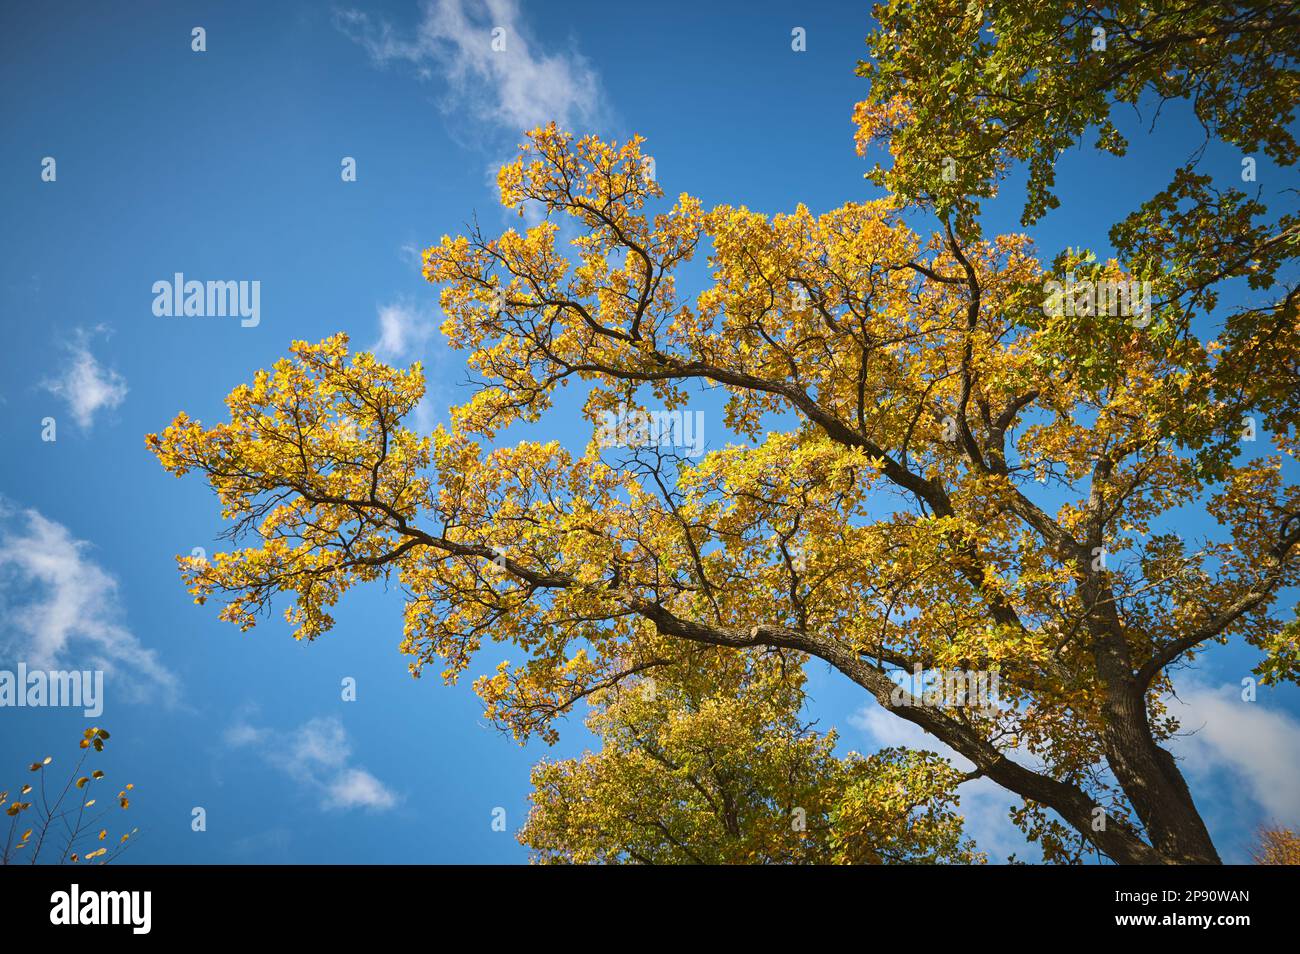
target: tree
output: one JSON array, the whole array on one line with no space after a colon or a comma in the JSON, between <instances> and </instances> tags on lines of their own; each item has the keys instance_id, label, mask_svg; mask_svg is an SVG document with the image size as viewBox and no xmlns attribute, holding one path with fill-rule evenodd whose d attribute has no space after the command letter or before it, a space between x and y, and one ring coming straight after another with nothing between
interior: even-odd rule
<instances>
[{"instance_id":1,"label":"tree","mask_svg":"<svg viewBox=\"0 0 1300 954\"><path fill-rule=\"evenodd\" d=\"M653 677L633 677L596 692L587 725L601 738L601 750L576 759L542 762L533 770L533 808L519 838L542 861L572 863L608 862L737 864L742 863L969 863L980 858L963 838L957 788L963 776L935 754L890 748L870 757L835 757L836 733L818 733L800 720L802 674L797 659L701 648L682 663L656 669Z\"/></svg>"},{"instance_id":2,"label":"tree","mask_svg":"<svg viewBox=\"0 0 1300 954\"><path fill-rule=\"evenodd\" d=\"M1283 167L1295 163L1296 143L1290 129L1300 85L1295 69L1300 3L1266 1L1246 3L1173 0L1074 3L1058 0L994 7L964 0L891 0L873 8L879 25L867 40L874 58L859 65L859 73L871 81L869 95L856 110L860 145L884 141L894 161L889 169L876 165L871 177L891 192L948 211L978 212L977 199L992 196L1008 168L1024 162L1028 175L1023 223L1029 226L1059 204L1053 192L1056 157L1094 131L1096 148L1123 157L1128 142L1111 117L1116 108L1162 107L1173 100L1188 100L1205 134L1252 154L1260 151ZM1178 173L1190 171L1200 157L1193 155Z\"/></svg>"},{"instance_id":3,"label":"tree","mask_svg":"<svg viewBox=\"0 0 1300 954\"><path fill-rule=\"evenodd\" d=\"M328 610L351 585L395 573L408 594L402 646L416 675L433 662L454 682L490 638L526 656L475 683L491 718L520 737L556 738L555 720L581 700L712 651L779 651L828 663L890 712L918 726L1021 800L1013 816L1051 861L1092 851L1119 863L1214 863L1219 858L1178 766L1163 744L1178 728L1165 707L1171 669L1232 638L1258 647L1263 683L1300 676L1296 632L1271 615L1279 591L1300 582L1300 489L1284 480L1281 454L1295 456L1300 347L1294 288L1269 303L1218 314L1219 286L1235 277L1269 293L1296 249L1293 217L1263 223L1264 203L1182 168L1169 188L1115 227L1116 258L1064 251L1046 268L1026 235L982 236L978 204L1009 162L1027 160L1043 188L1030 187L1030 220L1042 210L1060 135L1100 121L1099 105L1132 100L1132 84L1194 98L1208 129L1289 163L1286 133L1214 105L1257 89L1294 104L1294 18L1286 12L1270 39L1237 7L1214 6L1208 21L1189 5L1124 5L1103 22L1129 26L1105 55L1134 57L1131 69L1092 70L1078 36L1095 16L1048 2L1020 12L943 4L883 8L868 101L857 110L863 144L884 136L895 156L891 195L813 216L805 207L775 217L681 196L668 208L635 137L622 145L539 127L498 177L503 205L536 213L538 224L489 239L476 229L425 251L425 277L442 287L443 331L478 377L471 399L431 436L414 435L402 422L424 393L421 367L397 370L349 350L346 335L306 344L229 395L230 422L206 426L183 415L147 443L169 471L205 475L244 546L206 562L180 558L195 599L224 598L223 617L246 629L282 593L298 638L314 639L332 625ZM658 404L668 416L686 406L696 385L723 393L730 443L695 461L638 434L609 441L610 417ZM487 448L505 428L538 424L569 383L581 387L593 439L581 450L535 439ZM898 685L916 671L999 675L999 705L933 702ZM1213 539L1183 541L1169 519L1186 505L1202 506L1222 527ZM691 297L677 281L695 254L708 254L712 281ZM1241 434L1259 418L1280 454L1252 455ZM932 154L951 144L966 158L953 189ZM905 219L919 208L936 217L932 234L914 232ZM955 127L928 139L922 126L946 116ZM1136 281L1158 288L1143 318ZM572 259L561 252L560 220L574 232ZM1032 69L1046 32L1060 42Z\"/></svg>"},{"instance_id":4,"label":"tree","mask_svg":"<svg viewBox=\"0 0 1300 954\"><path fill-rule=\"evenodd\" d=\"M1254 863L1261 865L1300 865L1300 835L1291 829L1278 826L1264 826L1259 829L1257 843L1252 852Z\"/></svg>"},{"instance_id":5,"label":"tree","mask_svg":"<svg viewBox=\"0 0 1300 954\"><path fill-rule=\"evenodd\" d=\"M50 755L28 767L36 776L35 783L25 783L17 789L16 796L4 809L10 820L9 830L0 857L0 864L76 863L80 862L106 864L114 860L128 847L131 838L139 829L133 829L112 840L108 829L99 824L112 808L95 809L97 798L91 797L106 773L97 769L82 776L82 767L90 753L103 751L110 734L102 728L93 727L85 730L79 744L81 757L61 787L57 781L47 786L47 779L53 759ZM129 809L132 784L127 783L113 800L120 810ZM0 806L9 798L10 791L0 792Z\"/></svg>"}]
</instances>

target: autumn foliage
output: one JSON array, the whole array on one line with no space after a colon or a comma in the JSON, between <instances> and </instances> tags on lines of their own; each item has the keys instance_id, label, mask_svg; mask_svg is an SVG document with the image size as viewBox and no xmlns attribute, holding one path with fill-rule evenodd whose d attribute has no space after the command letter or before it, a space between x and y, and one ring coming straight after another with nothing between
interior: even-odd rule
<instances>
[{"instance_id":1,"label":"autumn foliage","mask_svg":"<svg viewBox=\"0 0 1300 954\"><path fill-rule=\"evenodd\" d=\"M1291 829L1278 826L1264 826L1259 830L1257 843L1252 853L1254 862L1261 865L1300 865L1300 835Z\"/></svg>"},{"instance_id":2,"label":"autumn foliage","mask_svg":"<svg viewBox=\"0 0 1300 954\"><path fill-rule=\"evenodd\" d=\"M1232 36L1255 36L1254 21L1230 4L1152 14L1047 5L979 13L963 3L880 7L869 97L856 113L864 150L885 142L894 166L874 175L891 193L815 215L801 205L781 215L663 195L637 137L621 144L539 127L499 174L501 203L537 224L444 237L424 253L424 275L440 288L446 340L464 353L476 388L432 435L412 432L408 417L425 392L422 368L390 369L339 336L305 343L228 396L229 421L203 424L182 414L148 445L172 473L199 472L214 488L239 548L181 566L197 602L220 598L223 617L246 629L281 595L297 638L315 639L331 627L330 608L356 583L395 578L408 596L401 648L416 676L431 664L453 682L479 657L510 659L475 683L490 719L519 738L555 739L560 718L588 700L601 752L536 768L534 812L522 836L546 861L975 861L960 832L957 785L980 775L1005 787L1015 819L1052 861L1095 853L1119 862L1217 862L1218 855L1166 743L1178 727L1166 707L1172 669L1229 640L1255 647L1261 682L1295 681L1300 672L1295 630L1274 612L1279 592L1300 582L1300 489L1285 479L1284 456L1296 456L1300 357L1296 291L1282 288L1277 272L1295 257L1296 221L1188 167L1112 230L1113 255L1037 249L1029 235L983 235L980 210L1011 163L1030 163L1027 223L1047 212L1055 151L1107 108L1145 90L1164 97L1238 96L1203 113L1217 135L1290 163L1295 143L1228 108L1274 95L1294 104L1295 74ZM800 725L803 663L830 664L874 703L920 728L975 766L966 776L935 754L901 750L837 758L832 737ZM685 408L706 387L721 395L725 436L699 461L659 446L603 447L598 422L619 406ZM1093 283L1150 280L1156 290L1149 324L1109 311L1044 309L1044 283L1069 273ZM899 676L917 669L998 672L997 708L935 706L896 692ZM1090 33L1118 15L1129 26L1105 55L1136 60L1125 70L1096 69L1073 39L1041 71L1027 72L1046 31ZM578 388L588 443L534 438L564 387ZM1174 531L1180 507L1212 514L1219 533L1192 541ZM1246 307L1225 306L1219 288L1237 278L1259 292ZM936 148L953 148L961 177L950 183ZM708 264L703 288L681 277L694 258ZM1030 108L994 95L1012 76ZM1206 81L1166 82L1151 61ZM1121 152L1105 123L1102 146Z\"/></svg>"}]
</instances>

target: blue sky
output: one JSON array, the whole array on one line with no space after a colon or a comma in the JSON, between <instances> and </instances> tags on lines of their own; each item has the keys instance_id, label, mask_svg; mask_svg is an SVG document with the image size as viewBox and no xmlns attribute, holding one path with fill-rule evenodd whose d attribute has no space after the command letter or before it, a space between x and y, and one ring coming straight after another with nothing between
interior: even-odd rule
<instances>
[{"instance_id":1,"label":"blue sky","mask_svg":"<svg viewBox=\"0 0 1300 954\"><path fill-rule=\"evenodd\" d=\"M349 595L332 633L310 645L295 643L278 617L243 635L191 603L176 575L174 555L217 548L218 508L201 481L172 479L145 450L143 438L182 410L211 421L231 388L286 353L289 342L344 331L396 361L424 360L431 386L424 421L442 421L464 374L437 334L436 291L419 277L418 251L477 216L488 232L512 220L498 209L490 179L526 126L553 117L577 131L644 135L665 191L780 213L803 201L815 212L876 195L852 146L851 107L865 92L854 72L870 22L863 4L533 4L368 4L365 14L317 3L61 4L6 9L3 24L0 287L5 332L0 364L0 669L44 657L72 669L102 658L112 665L102 723L114 736L102 760L114 779L135 782L136 862L521 862L527 855L512 836L525 815L529 766L542 755L576 754L591 740L572 718L558 747L520 747L485 724L470 686L411 679L399 652L401 597L378 586ZM1224 857L1237 861L1260 820L1300 821L1300 693L1283 688L1241 705L1232 689L1253 663L1248 652L1224 649L1180 686L1195 733L1177 745ZM1033 234L1045 253L1070 244L1104 248L1109 224L1157 189L1198 140L1175 109L1153 137L1139 131L1125 161L1075 150L1060 165L1062 204ZM35 757L66 764L87 721L76 709L0 709L0 788L9 787ZM260 280L260 324L155 317L151 286L179 271L194 278ZM861 691L815 668L812 709L822 727L839 726L847 749L914 740L906 725L865 708ZM964 801L976 836L993 858L1035 857L1004 818L1011 797L977 786ZM1018 229L1015 184L990 210L989 231ZM1241 157L1213 147L1204 162L1231 178ZM546 425L563 440L581 440L572 416L554 415ZM506 27L508 58L484 58L494 25ZM1282 187L1281 175L1259 156L1259 179L1270 195ZM356 158L357 182L340 181L342 157ZM475 671L493 668L505 650L489 646ZM790 50L793 27L807 29L807 52ZM57 419L57 441L41 441L41 419ZM206 809L207 831L191 831L193 807ZM192 28L206 29L206 52L191 50ZM43 157L56 159L56 181L41 181ZM356 679L357 701L341 700L343 678ZM509 832L491 829L496 807L505 808Z\"/></svg>"}]
</instances>

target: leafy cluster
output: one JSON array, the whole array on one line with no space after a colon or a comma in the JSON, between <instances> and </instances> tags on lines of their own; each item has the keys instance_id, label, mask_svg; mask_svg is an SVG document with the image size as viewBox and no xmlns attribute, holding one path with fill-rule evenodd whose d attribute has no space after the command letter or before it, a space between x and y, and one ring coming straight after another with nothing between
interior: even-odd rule
<instances>
[{"instance_id":1,"label":"leafy cluster","mask_svg":"<svg viewBox=\"0 0 1300 954\"><path fill-rule=\"evenodd\" d=\"M601 738L601 750L575 759L542 762L533 770L533 809L519 837L539 861L570 863L716 864L965 863L981 860L963 836L957 788L963 777L934 753L894 749L867 756L835 756L836 733L819 733L800 718L802 676L799 659L704 649L687 662L630 678L595 694L587 725Z\"/></svg>"}]
</instances>

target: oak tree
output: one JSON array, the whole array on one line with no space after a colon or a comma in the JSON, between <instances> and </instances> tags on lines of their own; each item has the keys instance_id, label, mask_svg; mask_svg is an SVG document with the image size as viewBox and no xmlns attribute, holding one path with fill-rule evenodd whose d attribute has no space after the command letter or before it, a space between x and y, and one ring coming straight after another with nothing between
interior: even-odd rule
<instances>
[{"instance_id":1,"label":"oak tree","mask_svg":"<svg viewBox=\"0 0 1300 954\"><path fill-rule=\"evenodd\" d=\"M732 670L778 655L828 664L889 712L916 725L1020 801L1013 816L1051 861L1095 852L1119 863L1217 862L1218 855L1166 740L1179 728L1166 707L1172 671L1229 639L1257 648L1261 681L1295 681L1300 672L1296 630L1274 615L1279 593L1300 582L1300 489L1286 479L1282 457L1296 455L1300 367L1297 291L1282 282L1296 252L1296 217L1270 214L1260 194L1223 186L1189 161L1160 193L1116 223L1105 259L1077 247L1047 256L1025 235L984 235L981 211L1010 167L1028 164L1027 226L1051 209L1055 156L1095 126L1103 149L1124 151L1108 111L1117 104L1186 97L1209 134L1288 166L1296 151L1285 124L1296 99L1296 5L1054 2L984 7L948 2L880 6L866 101L856 111L861 146L887 145L893 165L873 173L888 193L815 215L803 206L775 215L663 194L635 137L621 144L539 127L498 175L502 204L532 214L519 229L445 237L424 253L424 275L440 287L448 343L466 352L475 388L431 436L407 426L425 388L421 366L397 369L349 349L346 335L305 343L228 396L229 420L206 425L183 414L147 443L173 474L197 471L211 483L239 546L208 561L180 560L196 601L223 599L222 617L247 629L283 593L297 638L313 639L331 627L330 607L358 582L395 577L407 594L402 648L415 675L432 663L452 682L494 641L518 655L475 683L489 717L521 738L555 739L557 719L586 698L612 739L682 721L687 732ZM626 744L581 761L540 767L533 844L584 858L689 856L681 846L590 833L636 806L627 787L653 754ZM606 447L600 423L623 406L682 410L703 391L722 396L727 439L698 461L650 443ZM898 688L917 669L999 673L998 706L931 704ZM856 814L860 843L830 840L816 850L871 857L887 786L864 787ZM725 711L758 734L794 717L762 675L764 699L742 693ZM558 392L573 385L592 439L583 447L543 438ZM786 753L748 753L740 730L729 757L762 776L776 757L829 758L824 739L782 734ZM731 848L791 860L808 839L775 845L761 827L781 815L771 812ZM627 683L661 673L682 687L650 710L629 701ZM1143 321L1095 293L1147 281L1154 291ZM909 786L924 785L928 758L902 753L875 764ZM1219 531L1188 541L1176 533L1180 507L1209 513ZM603 815L561 794L584 778L603 793ZM1045 308L1045 288L1069 276L1088 291ZM689 850L732 860L717 838L701 836ZM1252 289L1247 305L1224 305L1232 281ZM811 815L833 822L830 782ZM764 783L761 798L789 800L790 791Z\"/></svg>"},{"instance_id":2,"label":"oak tree","mask_svg":"<svg viewBox=\"0 0 1300 954\"><path fill-rule=\"evenodd\" d=\"M962 835L958 788L964 776L935 753L890 748L869 756L835 756L836 732L820 733L801 716L803 676L797 656L699 647L671 666L660 666L596 691L587 724L601 740L600 750L578 758L538 763L533 772L532 809L519 837L543 863L631 862L647 864L898 863L972 863L983 859Z\"/></svg>"}]
</instances>

